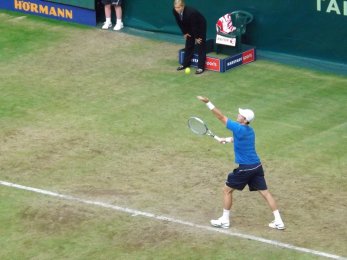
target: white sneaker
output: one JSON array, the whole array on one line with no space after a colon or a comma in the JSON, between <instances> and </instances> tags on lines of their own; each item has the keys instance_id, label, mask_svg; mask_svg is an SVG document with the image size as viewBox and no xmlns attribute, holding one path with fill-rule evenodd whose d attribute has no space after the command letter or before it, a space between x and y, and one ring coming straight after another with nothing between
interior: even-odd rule
<instances>
[{"instance_id":1,"label":"white sneaker","mask_svg":"<svg viewBox=\"0 0 347 260\"><path fill-rule=\"evenodd\" d=\"M113 31L114 30L117 31L121 30L124 26L123 23L117 23L114 27Z\"/></svg>"},{"instance_id":2,"label":"white sneaker","mask_svg":"<svg viewBox=\"0 0 347 260\"><path fill-rule=\"evenodd\" d=\"M269 227L275 229L282 230L286 229L285 228L283 221L282 223L276 223L275 221L271 221L273 222L269 223Z\"/></svg>"},{"instance_id":3,"label":"white sneaker","mask_svg":"<svg viewBox=\"0 0 347 260\"><path fill-rule=\"evenodd\" d=\"M220 228L224 228L226 229L230 227L230 222L222 219L223 218L220 218L216 220L211 220L210 222L212 226Z\"/></svg>"},{"instance_id":4,"label":"white sneaker","mask_svg":"<svg viewBox=\"0 0 347 260\"><path fill-rule=\"evenodd\" d=\"M110 22L104 22L103 27L102 25L102 29L106 30L112 27L112 23Z\"/></svg>"}]
</instances>

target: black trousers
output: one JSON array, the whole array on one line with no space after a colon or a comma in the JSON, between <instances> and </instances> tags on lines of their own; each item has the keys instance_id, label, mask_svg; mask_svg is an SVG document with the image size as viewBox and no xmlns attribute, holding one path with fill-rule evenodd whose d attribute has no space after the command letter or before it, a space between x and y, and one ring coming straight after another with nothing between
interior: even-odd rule
<instances>
[{"instance_id":1,"label":"black trousers","mask_svg":"<svg viewBox=\"0 0 347 260\"><path fill-rule=\"evenodd\" d=\"M191 60L194 54L195 47L197 49L198 57L198 68L200 68L204 70L205 66L206 56L206 37L201 40L203 41L199 44L195 44L195 39L192 35L191 37L187 37L185 44L185 53L184 60L182 66L187 67L191 65Z\"/></svg>"}]
</instances>

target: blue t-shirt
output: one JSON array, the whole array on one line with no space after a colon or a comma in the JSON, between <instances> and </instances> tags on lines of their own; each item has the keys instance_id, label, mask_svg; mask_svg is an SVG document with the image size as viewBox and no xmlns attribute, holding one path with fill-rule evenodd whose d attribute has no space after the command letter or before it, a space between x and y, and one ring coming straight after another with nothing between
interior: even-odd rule
<instances>
[{"instance_id":1,"label":"blue t-shirt","mask_svg":"<svg viewBox=\"0 0 347 260\"><path fill-rule=\"evenodd\" d=\"M256 152L255 147L255 134L253 129L248 125L243 125L228 118L226 125L227 129L233 132L234 144L235 162L238 164L256 164L261 162Z\"/></svg>"}]
</instances>

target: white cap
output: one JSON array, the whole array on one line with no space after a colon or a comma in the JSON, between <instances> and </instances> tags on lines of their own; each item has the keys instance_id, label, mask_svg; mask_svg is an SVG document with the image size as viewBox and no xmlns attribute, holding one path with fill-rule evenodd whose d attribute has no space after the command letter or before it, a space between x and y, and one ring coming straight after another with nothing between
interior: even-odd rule
<instances>
[{"instance_id":1,"label":"white cap","mask_svg":"<svg viewBox=\"0 0 347 260\"><path fill-rule=\"evenodd\" d=\"M239 114L243 116L248 122L251 122L254 118L255 117L254 112L250 109L243 109L239 108Z\"/></svg>"}]
</instances>

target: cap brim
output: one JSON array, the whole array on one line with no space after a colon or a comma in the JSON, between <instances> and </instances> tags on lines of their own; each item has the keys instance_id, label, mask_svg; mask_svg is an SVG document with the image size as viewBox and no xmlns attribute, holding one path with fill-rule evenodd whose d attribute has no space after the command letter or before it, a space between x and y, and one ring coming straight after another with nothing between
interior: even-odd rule
<instances>
[{"instance_id":1,"label":"cap brim","mask_svg":"<svg viewBox=\"0 0 347 260\"><path fill-rule=\"evenodd\" d=\"M252 111L253 116L252 114L250 119L249 117L250 115L249 116L248 109L245 109L239 108L239 114L245 118L249 123L254 119L254 114Z\"/></svg>"},{"instance_id":2,"label":"cap brim","mask_svg":"<svg viewBox=\"0 0 347 260\"><path fill-rule=\"evenodd\" d=\"M241 116L246 117L244 111L244 109L240 108L238 110L240 115L243 115Z\"/></svg>"}]
</instances>

